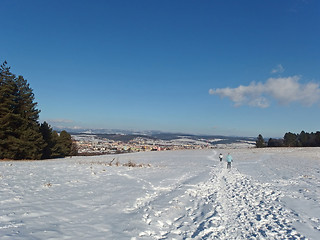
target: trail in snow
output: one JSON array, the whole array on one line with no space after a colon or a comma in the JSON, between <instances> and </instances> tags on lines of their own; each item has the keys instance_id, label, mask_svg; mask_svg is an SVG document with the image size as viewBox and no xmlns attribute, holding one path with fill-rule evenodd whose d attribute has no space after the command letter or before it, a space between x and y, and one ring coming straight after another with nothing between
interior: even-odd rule
<instances>
[{"instance_id":1,"label":"trail in snow","mask_svg":"<svg viewBox=\"0 0 320 240\"><path fill-rule=\"evenodd\" d=\"M122 166L109 166L109 162L116 157L112 155L28 162L0 162L0 239L93 239L97 240L112 239L126 240L165 239L319 239L320 233L320 190L319 186L320 172L320 148L306 149L234 149L231 153L235 160L233 167L230 171L226 169L226 162L219 162L217 151L192 151L154 152L134 154L125 154L116 156L120 163L131 161L148 167L131 168ZM225 156L227 150L220 149Z\"/></svg>"},{"instance_id":2,"label":"trail in snow","mask_svg":"<svg viewBox=\"0 0 320 240\"><path fill-rule=\"evenodd\" d=\"M268 184L262 184L241 173L237 169L227 170L224 165L213 168L211 172L211 177L208 181L202 182L196 185L181 185L180 188L170 192L166 195L167 206L163 207L164 198L158 199L154 199L144 206L143 220L148 226L146 231L140 232L139 237L149 239L149 238L156 239L307 239L296 231L292 225L293 221L297 220L292 212L284 207L280 202L281 192L271 188ZM157 200L162 202L157 205Z\"/></svg>"}]
</instances>

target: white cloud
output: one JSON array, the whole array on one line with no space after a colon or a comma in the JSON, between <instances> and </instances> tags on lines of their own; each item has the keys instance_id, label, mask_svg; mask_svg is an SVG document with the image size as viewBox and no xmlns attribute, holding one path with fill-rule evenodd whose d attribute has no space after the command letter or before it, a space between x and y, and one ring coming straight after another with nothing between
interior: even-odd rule
<instances>
[{"instance_id":1,"label":"white cloud","mask_svg":"<svg viewBox=\"0 0 320 240\"><path fill-rule=\"evenodd\" d=\"M76 122L70 119L45 119L45 120L52 128L57 129L65 129L65 128L77 130L75 129L82 129L83 127L78 126Z\"/></svg>"},{"instance_id":2,"label":"white cloud","mask_svg":"<svg viewBox=\"0 0 320 240\"><path fill-rule=\"evenodd\" d=\"M54 124L60 123L64 123L64 124L68 123L72 123L75 121L68 119L48 119L47 121L51 123L56 123Z\"/></svg>"},{"instance_id":3,"label":"white cloud","mask_svg":"<svg viewBox=\"0 0 320 240\"><path fill-rule=\"evenodd\" d=\"M272 69L271 73L274 74L279 73L283 73L285 70L281 64L279 64L273 69Z\"/></svg>"},{"instance_id":4,"label":"white cloud","mask_svg":"<svg viewBox=\"0 0 320 240\"><path fill-rule=\"evenodd\" d=\"M248 86L240 86L236 88L232 88L210 89L208 94L214 95L218 95L223 98L226 97L233 101L236 106L247 105L256 107L265 108L270 106L271 99L275 100L280 104L285 105L289 104L293 102L298 102L306 106L310 106L320 100L320 91L319 84L310 82L311 83L303 84L299 83L300 77L298 76L291 76L293 77L279 78L270 78L264 83L259 82L257 83L253 82Z\"/></svg>"}]
</instances>

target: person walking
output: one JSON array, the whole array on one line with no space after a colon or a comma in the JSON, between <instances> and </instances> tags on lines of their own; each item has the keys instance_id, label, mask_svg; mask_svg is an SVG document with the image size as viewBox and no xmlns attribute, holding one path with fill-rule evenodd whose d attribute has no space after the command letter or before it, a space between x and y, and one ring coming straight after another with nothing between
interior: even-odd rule
<instances>
[{"instance_id":1,"label":"person walking","mask_svg":"<svg viewBox=\"0 0 320 240\"><path fill-rule=\"evenodd\" d=\"M219 156L220 162L222 162L223 156L221 152Z\"/></svg>"},{"instance_id":2,"label":"person walking","mask_svg":"<svg viewBox=\"0 0 320 240\"><path fill-rule=\"evenodd\" d=\"M227 169L231 169L231 163L233 160L231 155L229 154L231 153L228 153L227 158Z\"/></svg>"}]
</instances>

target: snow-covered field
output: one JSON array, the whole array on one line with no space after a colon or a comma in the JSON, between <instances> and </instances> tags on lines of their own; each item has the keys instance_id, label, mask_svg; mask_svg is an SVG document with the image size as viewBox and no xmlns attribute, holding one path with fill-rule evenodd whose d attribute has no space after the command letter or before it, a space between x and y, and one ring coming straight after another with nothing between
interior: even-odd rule
<instances>
[{"instance_id":1,"label":"snow-covered field","mask_svg":"<svg viewBox=\"0 0 320 240\"><path fill-rule=\"evenodd\" d=\"M58 160L34 161L0 162L0 239L131 239L258 239L320 239L320 148L295 149L228 149L193 151L150 152L121 155L112 155L89 157L76 157ZM227 170L225 162L219 162L218 156L221 151L225 157L229 151L235 160L231 171ZM121 165L130 162L143 165L141 167L130 167ZM108 164L114 159L112 166Z\"/></svg>"}]
</instances>

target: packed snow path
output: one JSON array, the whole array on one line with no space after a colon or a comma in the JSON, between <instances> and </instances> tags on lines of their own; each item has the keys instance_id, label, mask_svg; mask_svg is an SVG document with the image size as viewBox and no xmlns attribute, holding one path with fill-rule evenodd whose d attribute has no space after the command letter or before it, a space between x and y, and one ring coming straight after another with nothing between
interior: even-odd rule
<instances>
[{"instance_id":1,"label":"packed snow path","mask_svg":"<svg viewBox=\"0 0 320 240\"><path fill-rule=\"evenodd\" d=\"M225 165L221 164L219 167L215 166L210 173L211 177L208 181L200 183L194 186L185 183L173 191L166 194L167 206L157 205L157 198L153 199L143 207L144 214L142 219L150 226L149 230L139 233L140 237L159 239L304 239L306 238L296 231L291 223L296 220L294 213L283 207L279 200L281 193L269 188L267 184L261 184L240 173L235 169L229 170L225 169ZM161 203L165 199L161 196Z\"/></svg>"},{"instance_id":2,"label":"packed snow path","mask_svg":"<svg viewBox=\"0 0 320 240\"><path fill-rule=\"evenodd\" d=\"M30 240L53 239L93 239L97 240L114 239L142 240L147 239L286 239L320 239L320 147L310 149L241 149L198 151L157 152L89 157L74 157L70 159L63 159L43 161L0 162L0 239ZM218 155L221 151L225 156L230 150L234 160L232 169L227 171L225 162L219 162ZM143 167L130 167L122 165L129 162L137 163Z\"/></svg>"}]
</instances>

